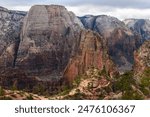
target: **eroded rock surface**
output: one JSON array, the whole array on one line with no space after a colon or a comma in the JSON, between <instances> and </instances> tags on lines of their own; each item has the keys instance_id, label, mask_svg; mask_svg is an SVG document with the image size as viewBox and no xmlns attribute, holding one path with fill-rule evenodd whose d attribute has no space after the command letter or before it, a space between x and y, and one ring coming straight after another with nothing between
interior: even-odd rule
<instances>
[{"instance_id":1,"label":"eroded rock surface","mask_svg":"<svg viewBox=\"0 0 150 117\"><path fill-rule=\"evenodd\" d=\"M65 7L61 6L53 5L48 6L40 5L36 5L31 8L27 16L25 17L23 25L23 29L21 33L21 40L18 55L17 62L16 66L24 70L29 73L48 75L47 74L57 78L62 72L66 66L69 60L75 53L78 47L80 33L82 26L81 22L78 19L73 13L68 11Z\"/></svg>"},{"instance_id":2,"label":"eroded rock surface","mask_svg":"<svg viewBox=\"0 0 150 117\"><path fill-rule=\"evenodd\" d=\"M149 40L150 38L150 20L148 19L128 19L124 20L124 22L126 25L127 26L133 31L141 36L141 40L142 44L145 40Z\"/></svg>"},{"instance_id":3,"label":"eroded rock surface","mask_svg":"<svg viewBox=\"0 0 150 117\"><path fill-rule=\"evenodd\" d=\"M70 81L73 81L77 75L83 74L89 69L93 67L93 68L97 68L97 69L101 70L105 67L108 72L113 75L116 71L116 69L113 63L109 58L107 51L107 47L105 45L104 39L98 33L88 30L83 30L81 33L81 35L79 47L78 51L75 57L71 58L69 63L65 70L64 74L66 78Z\"/></svg>"},{"instance_id":4,"label":"eroded rock surface","mask_svg":"<svg viewBox=\"0 0 150 117\"><path fill-rule=\"evenodd\" d=\"M22 25L22 21L26 14L26 12L14 11L12 11L2 7L0 7L0 68L5 67L14 67L17 55L17 50L19 46L20 38L20 34Z\"/></svg>"},{"instance_id":5,"label":"eroded rock surface","mask_svg":"<svg viewBox=\"0 0 150 117\"><path fill-rule=\"evenodd\" d=\"M89 16L80 17L80 19L85 27L85 28L93 30L97 32L105 38L106 38L107 44L109 50L109 54L114 62L118 67L121 72L123 71L130 70L132 69L133 61L133 53L140 45L141 44L139 36L133 33L124 23L120 21L116 18L108 16L103 15L99 16L93 16L89 15Z\"/></svg>"},{"instance_id":6,"label":"eroded rock surface","mask_svg":"<svg viewBox=\"0 0 150 117\"><path fill-rule=\"evenodd\" d=\"M150 79L150 44L150 40L146 40L148 41L145 41L142 45L134 54L135 63L134 66L134 74L136 79L141 80L142 75L146 74L145 72L147 72L147 74L145 77L148 79ZM149 76L146 76L148 75L149 73Z\"/></svg>"}]
</instances>

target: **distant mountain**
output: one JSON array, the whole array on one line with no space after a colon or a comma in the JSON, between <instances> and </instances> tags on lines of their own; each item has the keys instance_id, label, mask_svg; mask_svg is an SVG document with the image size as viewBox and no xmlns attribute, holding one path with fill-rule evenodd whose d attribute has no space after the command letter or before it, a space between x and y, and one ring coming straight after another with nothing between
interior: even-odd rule
<instances>
[{"instance_id":1,"label":"distant mountain","mask_svg":"<svg viewBox=\"0 0 150 117\"><path fill-rule=\"evenodd\" d=\"M125 20L124 21L125 25L127 26L133 31L138 34L142 37L142 44L145 40L149 40L150 38L150 20L148 19L127 19Z\"/></svg>"},{"instance_id":2,"label":"distant mountain","mask_svg":"<svg viewBox=\"0 0 150 117\"><path fill-rule=\"evenodd\" d=\"M85 27L86 29L90 29L97 32L101 35L106 39L109 50L109 54L113 60L120 70L120 71L124 71L132 69L133 59L133 52L139 47L141 43L140 41L140 37L134 33L122 22L116 18L114 17L103 15L96 16L88 15L87 16L79 17L79 18Z\"/></svg>"}]
</instances>

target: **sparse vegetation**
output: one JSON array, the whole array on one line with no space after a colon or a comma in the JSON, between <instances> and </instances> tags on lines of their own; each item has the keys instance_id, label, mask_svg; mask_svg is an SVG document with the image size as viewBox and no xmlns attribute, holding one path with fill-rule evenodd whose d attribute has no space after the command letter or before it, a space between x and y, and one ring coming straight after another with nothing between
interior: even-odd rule
<instances>
[{"instance_id":1,"label":"sparse vegetation","mask_svg":"<svg viewBox=\"0 0 150 117\"><path fill-rule=\"evenodd\" d=\"M110 78L109 73L107 71L105 66L103 66L103 69L99 72L99 76L105 76L105 77L108 81Z\"/></svg>"},{"instance_id":2,"label":"sparse vegetation","mask_svg":"<svg viewBox=\"0 0 150 117\"><path fill-rule=\"evenodd\" d=\"M127 100L139 100L143 99L143 95L140 94L137 90L133 89L132 85L133 86L136 86L136 83L133 77L133 72L131 71L126 73L122 75L121 74L119 78L117 78L116 83L115 81L112 87L115 92L119 91L123 92L123 94L122 99Z\"/></svg>"},{"instance_id":3,"label":"sparse vegetation","mask_svg":"<svg viewBox=\"0 0 150 117\"><path fill-rule=\"evenodd\" d=\"M74 95L69 95L65 97L65 99L78 100L82 100L87 98L85 94L80 92L77 92L79 93L75 93Z\"/></svg>"},{"instance_id":4,"label":"sparse vegetation","mask_svg":"<svg viewBox=\"0 0 150 117\"><path fill-rule=\"evenodd\" d=\"M33 96L31 94L25 98L28 100L33 100Z\"/></svg>"},{"instance_id":5,"label":"sparse vegetation","mask_svg":"<svg viewBox=\"0 0 150 117\"><path fill-rule=\"evenodd\" d=\"M14 83L11 89L13 91L17 90L17 88L15 84Z\"/></svg>"},{"instance_id":6,"label":"sparse vegetation","mask_svg":"<svg viewBox=\"0 0 150 117\"><path fill-rule=\"evenodd\" d=\"M59 95L59 96L63 95L67 95L71 90L72 88L68 86L64 86L63 89L63 91L57 95Z\"/></svg>"},{"instance_id":7,"label":"sparse vegetation","mask_svg":"<svg viewBox=\"0 0 150 117\"><path fill-rule=\"evenodd\" d=\"M7 96L2 96L1 98L0 96L0 100L12 100L12 98Z\"/></svg>"},{"instance_id":8,"label":"sparse vegetation","mask_svg":"<svg viewBox=\"0 0 150 117\"><path fill-rule=\"evenodd\" d=\"M141 84L142 86L150 88L150 68L147 68L144 72L141 77Z\"/></svg>"},{"instance_id":9,"label":"sparse vegetation","mask_svg":"<svg viewBox=\"0 0 150 117\"><path fill-rule=\"evenodd\" d=\"M75 79L73 83L73 84L75 87L79 86L79 85L81 81L81 76L79 74Z\"/></svg>"},{"instance_id":10,"label":"sparse vegetation","mask_svg":"<svg viewBox=\"0 0 150 117\"><path fill-rule=\"evenodd\" d=\"M4 91L2 87L0 85L0 96L3 96L4 95Z\"/></svg>"},{"instance_id":11,"label":"sparse vegetation","mask_svg":"<svg viewBox=\"0 0 150 117\"><path fill-rule=\"evenodd\" d=\"M44 86L40 84L36 85L33 89L33 93L40 94L42 94L44 91Z\"/></svg>"},{"instance_id":12,"label":"sparse vegetation","mask_svg":"<svg viewBox=\"0 0 150 117\"><path fill-rule=\"evenodd\" d=\"M141 76L140 90L142 91L144 95L149 96L150 96L150 68L147 68L143 73Z\"/></svg>"},{"instance_id":13,"label":"sparse vegetation","mask_svg":"<svg viewBox=\"0 0 150 117\"><path fill-rule=\"evenodd\" d=\"M141 94L136 91L130 90L128 90L124 92L122 98L124 100L141 100L145 98L141 95Z\"/></svg>"},{"instance_id":14,"label":"sparse vegetation","mask_svg":"<svg viewBox=\"0 0 150 117\"><path fill-rule=\"evenodd\" d=\"M132 87L131 86L135 84L135 82L133 78L133 73L132 72L128 72L126 73L122 75L121 74L119 78L115 78L118 79L114 82L112 87L115 92L118 91L127 91L132 89Z\"/></svg>"},{"instance_id":15,"label":"sparse vegetation","mask_svg":"<svg viewBox=\"0 0 150 117\"><path fill-rule=\"evenodd\" d=\"M89 91L92 87L93 89L93 83L91 82L89 83L88 84L87 88Z\"/></svg>"}]
</instances>

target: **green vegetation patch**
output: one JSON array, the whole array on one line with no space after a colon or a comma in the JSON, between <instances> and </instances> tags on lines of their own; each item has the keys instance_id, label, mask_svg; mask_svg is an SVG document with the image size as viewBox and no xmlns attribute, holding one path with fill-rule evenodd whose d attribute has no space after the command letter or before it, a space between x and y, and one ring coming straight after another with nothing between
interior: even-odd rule
<instances>
[{"instance_id":1,"label":"green vegetation patch","mask_svg":"<svg viewBox=\"0 0 150 117\"><path fill-rule=\"evenodd\" d=\"M3 88L0 86L0 96L4 96L4 92L5 93Z\"/></svg>"},{"instance_id":2,"label":"green vegetation patch","mask_svg":"<svg viewBox=\"0 0 150 117\"><path fill-rule=\"evenodd\" d=\"M114 83L112 87L113 87L114 92L118 92L116 91L121 92L119 91L123 92L123 94L122 99L125 100L139 100L144 99L143 95L135 89L135 90L131 87L134 86L135 86L136 89L137 84L136 86L136 82L133 77L133 72L131 71L129 72L128 72L124 74L119 76L119 78L117 78L117 79Z\"/></svg>"}]
</instances>

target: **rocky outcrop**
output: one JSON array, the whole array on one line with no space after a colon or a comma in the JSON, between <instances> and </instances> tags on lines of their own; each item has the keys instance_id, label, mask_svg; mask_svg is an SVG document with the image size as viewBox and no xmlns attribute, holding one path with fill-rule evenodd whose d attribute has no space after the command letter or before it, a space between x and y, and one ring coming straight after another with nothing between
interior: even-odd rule
<instances>
[{"instance_id":1,"label":"rocky outcrop","mask_svg":"<svg viewBox=\"0 0 150 117\"><path fill-rule=\"evenodd\" d=\"M116 70L112 62L109 58L107 52L107 47L105 45L104 39L98 34L95 32L88 30L83 30L81 33L80 42L79 47L77 53L69 62L69 63L66 68L64 73L64 77L66 78L71 82L79 75L84 74L88 69L92 68L96 68L100 70L101 70L105 67L108 72L112 75L116 72Z\"/></svg>"},{"instance_id":2,"label":"rocky outcrop","mask_svg":"<svg viewBox=\"0 0 150 117\"><path fill-rule=\"evenodd\" d=\"M98 33L106 38L110 37L112 32L116 29L120 29L119 28L123 29L123 30L131 35L132 35L132 32L128 30L128 28L122 23L124 22L119 21L117 18L109 16L103 15L95 16L90 15L86 16L80 17L81 21L85 27L85 28L94 30L94 31L98 32Z\"/></svg>"},{"instance_id":3,"label":"rocky outcrop","mask_svg":"<svg viewBox=\"0 0 150 117\"><path fill-rule=\"evenodd\" d=\"M112 59L118 67L120 71L124 71L129 70L132 68L133 60L133 54L134 50L138 48L141 43L140 42L139 36L134 34L124 23L120 21L116 18L108 16L103 15L101 16L93 16L89 15L89 16L80 17L80 19L85 27L85 28L93 30L97 32L105 38L106 38L107 44L109 51L109 55L110 55Z\"/></svg>"},{"instance_id":4,"label":"rocky outcrop","mask_svg":"<svg viewBox=\"0 0 150 117\"><path fill-rule=\"evenodd\" d=\"M22 25L22 21L24 17L26 14L26 12L15 11L11 11L5 8L1 7L0 8L0 68L7 67L14 67L15 65L16 58L17 54L17 50L19 45L20 39L20 34Z\"/></svg>"},{"instance_id":5,"label":"rocky outcrop","mask_svg":"<svg viewBox=\"0 0 150 117\"><path fill-rule=\"evenodd\" d=\"M150 40L146 41L145 41L140 48L136 51L135 50L134 57L135 61L134 66L134 76L139 82L146 71L148 74L146 75L149 75L145 77L148 79L150 79Z\"/></svg>"},{"instance_id":6,"label":"rocky outcrop","mask_svg":"<svg viewBox=\"0 0 150 117\"><path fill-rule=\"evenodd\" d=\"M150 20L148 19L128 19L124 20L124 22L126 25L127 26L133 31L141 36L141 40L142 44L145 40L149 40L150 38Z\"/></svg>"},{"instance_id":7,"label":"rocky outcrop","mask_svg":"<svg viewBox=\"0 0 150 117\"><path fill-rule=\"evenodd\" d=\"M23 29L21 33L21 40L19 48L17 61L16 63L16 67L23 69L28 73L30 74L39 75L49 75L49 78L58 78L63 75L62 74L62 73L66 66L69 61L70 57L74 56L78 47L80 32L82 28L82 24L81 23L78 19L73 13L68 11L65 7L61 6L53 5L48 6L46 5L36 5L31 8L29 12L25 18L23 22Z\"/></svg>"}]
</instances>

